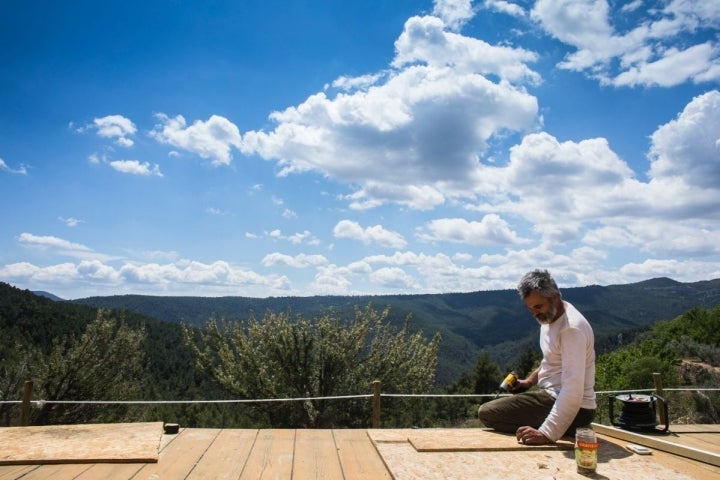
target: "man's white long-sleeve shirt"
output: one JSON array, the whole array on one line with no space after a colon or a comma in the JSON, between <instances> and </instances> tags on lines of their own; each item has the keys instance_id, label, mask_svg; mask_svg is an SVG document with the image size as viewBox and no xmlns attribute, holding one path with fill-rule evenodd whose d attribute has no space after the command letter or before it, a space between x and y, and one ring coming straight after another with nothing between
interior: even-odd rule
<instances>
[{"instance_id":1,"label":"man's white long-sleeve shirt","mask_svg":"<svg viewBox=\"0 0 720 480\"><path fill-rule=\"evenodd\" d=\"M579 311L570 303L563 301L565 313L551 324L542 324L540 331L540 345L543 357L538 373L538 387L544 389L556 399L554 406L539 429L548 439L555 441L562 437L581 408L588 409L597 409L594 389L595 377L595 364L594 333L589 323Z\"/></svg>"}]
</instances>

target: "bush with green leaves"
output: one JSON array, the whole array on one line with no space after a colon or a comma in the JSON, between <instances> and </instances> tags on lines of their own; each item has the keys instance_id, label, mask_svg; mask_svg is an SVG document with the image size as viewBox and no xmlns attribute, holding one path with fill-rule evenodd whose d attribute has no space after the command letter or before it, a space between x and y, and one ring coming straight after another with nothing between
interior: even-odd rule
<instances>
[{"instance_id":1,"label":"bush with green leaves","mask_svg":"<svg viewBox=\"0 0 720 480\"><path fill-rule=\"evenodd\" d=\"M409 317L402 328L398 329L385 322L388 310L379 313L369 306L363 309L355 308L353 319L344 319L332 311L315 318L291 317L290 313L266 313L260 320L252 316L245 322L210 319L203 329L184 328L186 342L195 351L198 367L209 374L229 391L243 399L276 399L313 398L303 401L269 402L252 403L252 409L260 425L276 427L364 427L370 424L370 404L368 399L330 399L314 398L370 394L373 380L380 380L383 393L428 393L434 384L440 335L427 341L421 332L409 333ZM397 405L397 409L383 410L383 424L412 421L418 413L408 402L389 402Z\"/></svg>"},{"instance_id":2,"label":"bush with green leaves","mask_svg":"<svg viewBox=\"0 0 720 480\"><path fill-rule=\"evenodd\" d=\"M51 403L55 401L122 400L134 399L140 390L143 377L143 360L142 345L145 335L143 329L133 329L111 315L105 310L100 309L95 320L89 323L79 338L72 336L55 339L51 353L41 358L33 373L36 387L35 397L47 401L32 413L32 423L39 424L76 423L113 421L120 417L125 408L98 404L70 403Z\"/></svg>"}]
</instances>

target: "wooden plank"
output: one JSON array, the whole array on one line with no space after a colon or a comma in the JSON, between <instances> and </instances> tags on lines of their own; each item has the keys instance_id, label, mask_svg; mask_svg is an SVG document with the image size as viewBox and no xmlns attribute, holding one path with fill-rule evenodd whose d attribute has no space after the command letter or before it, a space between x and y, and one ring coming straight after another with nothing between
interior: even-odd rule
<instances>
[{"instance_id":1,"label":"wooden plank","mask_svg":"<svg viewBox=\"0 0 720 480\"><path fill-rule=\"evenodd\" d=\"M154 464L146 464L133 479L135 480L184 479L191 471L219 434L220 429L184 429L177 435L160 451L158 463Z\"/></svg>"},{"instance_id":2,"label":"wooden plank","mask_svg":"<svg viewBox=\"0 0 720 480\"><path fill-rule=\"evenodd\" d=\"M720 466L720 455L708 451L682 445L658 438L604 425L593 423L593 429L598 433L655 449L689 458L716 466Z\"/></svg>"},{"instance_id":3,"label":"wooden plank","mask_svg":"<svg viewBox=\"0 0 720 480\"><path fill-rule=\"evenodd\" d=\"M162 434L162 422L146 423L94 424L17 427L0 428L0 464L90 463L105 462L157 462L159 445Z\"/></svg>"},{"instance_id":4,"label":"wooden plank","mask_svg":"<svg viewBox=\"0 0 720 480\"><path fill-rule=\"evenodd\" d=\"M95 480L99 479L108 480L127 480L132 478L142 469L145 464L116 464L101 463L93 465L73 480Z\"/></svg>"},{"instance_id":5,"label":"wooden plank","mask_svg":"<svg viewBox=\"0 0 720 480\"><path fill-rule=\"evenodd\" d=\"M239 478L245 466L259 431L255 429L244 429L242 430L222 430L187 478L187 480L203 480L208 479L227 480Z\"/></svg>"},{"instance_id":6,"label":"wooden plank","mask_svg":"<svg viewBox=\"0 0 720 480\"><path fill-rule=\"evenodd\" d=\"M670 432L673 433L720 433L720 424L680 424L676 425L670 425Z\"/></svg>"},{"instance_id":7,"label":"wooden plank","mask_svg":"<svg viewBox=\"0 0 720 480\"><path fill-rule=\"evenodd\" d=\"M92 466L88 464L49 464L47 465L42 465L38 468L21 477L24 480L72 480L74 479Z\"/></svg>"},{"instance_id":8,"label":"wooden plank","mask_svg":"<svg viewBox=\"0 0 720 480\"><path fill-rule=\"evenodd\" d=\"M392 478L367 433L365 429L335 429L333 433L338 455L342 468L344 480L388 480Z\"/></svg>"},{"instance_id":9,"label":"wooden plank","mask_svg":"<svg viewBox=\"0 0 720 480\"><path fill-rule=\"evenodd\" d=\"M0 480L13 480L21 478L24 475L38 467L34 465L33 466L21 465L7 465L3 466L0 466Z\"/></svg>"},{"instance_id":10,"label":"wooden plank","mask_svg":"<svg viewBox=\"0 0 720 480\"><path fill-rule=\"evenodd\" d=\"M684 433L680 434L672 433L668 436L662 438L672 443L676 443L690 447L711 452L720 455L720 433Z\"/></svg>"},{"instance_id":11,"label":"wooden plank","mask_svg":"<svg viewBox=\"0 0 720 480\"><path fill-rule=\"evenodd\" d=\"M525 445L518 442L514 434L502 433L490 430L475 428L467 429L426 429L414 431L409 434L408 440L418 452L435 452L490 451L518 451L541 450L574 450L574 443L567 440L560 440L552 444L540 445Z\"/></svg>"},{"instance_id":12,"label":"wooden plank","mask_svg":"<svg viewBox=\"0 0 720 480\"><path fill-rule=\"evenodd\" d=\"M340 462L332 431L315 429L298 429L295 433L295 444L292 474L293 478L303 479L334 480L343 478Z\"/></svg>"},{"instance_id":13,"label":"wooden plank","mask_svg":"<svg viewBox=\"0 0 720 480\"><path fill-rule=\"evenodd\" d=\"M245 468L240 476L240 480L285 479L290 479L292 475L293 458L295 435L295 430L287 429L269 429L259 431Z\"/></svg>"}]
</instances>

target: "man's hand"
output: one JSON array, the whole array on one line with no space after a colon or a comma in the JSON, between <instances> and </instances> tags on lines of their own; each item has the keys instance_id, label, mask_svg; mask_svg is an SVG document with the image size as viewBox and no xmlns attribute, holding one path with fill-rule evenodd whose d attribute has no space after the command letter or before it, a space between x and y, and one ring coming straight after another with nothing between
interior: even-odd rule
<instances>
[{"instance_id":1,"label":"man's hand","mask_svg":"<svg viewBox=\"0 0 720 480\"><path fill-rule=\"evenodd\" d=\"M519 393L523 392L527 390L534 385L531 380L527 379L518 379L511 389L512 394L513 393Z\"/></svg>"},{"instance_id":2,"label":"man's hand","mask_svg":"<svg viewBox=\"0 0 720 480\"><path fill-rule=\"evenodd\" d=\"M519 428L516 432L516 437L519 443L530 445L541 445L545 444L552 443L547 437L539 431L529 426L524 426Z\"/></svg>"}]
</instances>

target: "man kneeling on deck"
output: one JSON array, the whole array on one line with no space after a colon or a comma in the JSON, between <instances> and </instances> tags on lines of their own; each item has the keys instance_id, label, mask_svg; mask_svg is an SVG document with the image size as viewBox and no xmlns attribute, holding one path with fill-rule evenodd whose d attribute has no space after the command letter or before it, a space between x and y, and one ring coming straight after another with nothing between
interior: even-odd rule
<instances>
[{"instance_id":1,"label":"man kneeling on deck","mask_svg":"<svg viewBox=\"0 0 720 480\"><path fill-rule=\"evenodd\" d=\"M566 435L573 435L576 428L589 425L594 419L596 405L594 388L595 368L594 333L589 323L573 305L562 300L561 294L552 276L545 270L536 270L523 275L517 288L521 299L540 325L539 341L543 356L540 366L525 379L518 380L511 391L522 392L512 396L499 398L481 405L478 412L479 420L486 426L505 433L515 433L519 442L530 445L538 445L554 442ZM524 391L535 385L540 388L529 391Z\"/></svg>"}]
</instances>

